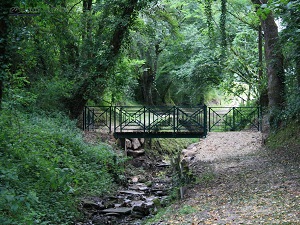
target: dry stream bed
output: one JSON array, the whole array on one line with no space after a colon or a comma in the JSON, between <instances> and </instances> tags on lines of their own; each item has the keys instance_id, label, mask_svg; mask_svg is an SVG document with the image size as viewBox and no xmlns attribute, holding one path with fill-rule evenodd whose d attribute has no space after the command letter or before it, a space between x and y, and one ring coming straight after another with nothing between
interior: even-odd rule
<instances>
[{"instance_id":1,"label":"dry stream bed","mask_svg":"<svg viewBox=\"0 0 300 225\"><path fill-rule=\"evenodd\" d=\"M293 159L293 155L286 156L284 149L275 153L262 146L262 134L258 132L226 132L224 133L209 133L208 137L182 151L182 165L192 171L195 181L192 185L186 185L184 198L168 206L168 195L173 183L174 170L167 163L151 161L147 155L138 156L130 162L136 169L143 168L140 172L130 175L127 183L116 196L104 198L92 198L82 201L82 209L90 220L76 225L99 224L133 224L164 225L179 224L183 225L210 224L292 224L300 224L300 174L299 161ZM162 207L166 208L162 211L156 211ZM147 222L146 217L150 217Z\"/></svg>"}]
</instances>

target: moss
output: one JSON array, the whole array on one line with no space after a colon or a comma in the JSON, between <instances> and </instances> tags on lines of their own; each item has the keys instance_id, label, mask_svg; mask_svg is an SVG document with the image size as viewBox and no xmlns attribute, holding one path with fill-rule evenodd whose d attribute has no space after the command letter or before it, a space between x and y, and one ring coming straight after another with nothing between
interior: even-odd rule
<instances>
[{"instance_id":1,"label":"moss","mask_svg":"<svg viewBox=\"0 0 300 225\"><path fill-rule=\"evenodd\" d=\"M291 122L284 127L283 127L270 135L267 141L267 146L271 148L277 148L289 145L300 145L300 122L298 121L294 122Z\"/></svg>"},{"instance_id":2,"label":"moss","mask_svg":"<svg viewBox=\"0 0 300 225\"><path fill-rule=\"evenodd\" d=\"M159 139L153 139L148 141L148 143L150 143L148 147L148 152L151 151L152 151L154 155L176 155L191 144L197 142L199 142L199 139L195 138L163 138Z\"/></svg>"},{"instance_id":3,"label":"moss","mask_svg":"<svg viewBox=\"0 0 300 225\"><path fill-rule=\"evenodd\" d=\"M292 122L287 125L288 126L283 127L276 132L270 135L267 141L267 148L269 149L270 153L273 157L280 158L284 162L295 161L300 162L300 122L296 121L298 122Z\"/></svg>"}]
</instances>

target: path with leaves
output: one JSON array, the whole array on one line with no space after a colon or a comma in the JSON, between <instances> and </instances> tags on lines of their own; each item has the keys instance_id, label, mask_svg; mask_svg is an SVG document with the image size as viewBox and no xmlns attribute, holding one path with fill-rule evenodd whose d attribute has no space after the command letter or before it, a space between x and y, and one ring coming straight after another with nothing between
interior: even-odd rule
<instances>
[{"instance_id":1,"label":"path with leaves","mask_svg":"<svg viewBox=\"0 0 300 225\"><path fill-rule=\"evenodd\" d=\"M179 224L225 224L300 224L300 182L299 153L297 158L288 149L270 150L259 146L261 140L257 134L240 134L225 137L226 134L215 134L220 136L216 141L216 137L213 133L214 138L207 137L206 143L195 145L184 151L185 156L188 157L190 166L197 178L197 184L188 189L184 199L176 203L169 207L162 218L148 224L156 225ZM221 157L210 157L221 148L223 152ZM238 153L237 149L240 149L241 154ZM250 135L246 139L244 135ZM210 152L210 156L204 157ZM256 144L252 141L256 139ZM299 152L299 148L294 151ZM206 149L210 146L210 150ZM219 149L214 147L219 146Z\"/></svg>"}]
</instances>

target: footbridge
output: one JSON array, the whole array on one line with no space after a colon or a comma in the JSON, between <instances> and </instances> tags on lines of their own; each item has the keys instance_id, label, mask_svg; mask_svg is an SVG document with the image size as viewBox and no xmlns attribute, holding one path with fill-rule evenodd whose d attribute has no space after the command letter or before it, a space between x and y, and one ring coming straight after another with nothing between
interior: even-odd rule
<instances>
[{"instance_id":1,"label":"footbridge","mask_svg":"<svg viewBox=\"0 0 300 225\"><path fill-rule=\"evenodd\" d=\"M255 130L259 131L261 127L260 107L209 107L205 105L192 107L182 106L86 106L83 112L83 130L104 130L113 134L115 138L189 138L196 137L198 138L205 137L209 131L227 131L250 130Z\"/></svg>"}]
</instances>

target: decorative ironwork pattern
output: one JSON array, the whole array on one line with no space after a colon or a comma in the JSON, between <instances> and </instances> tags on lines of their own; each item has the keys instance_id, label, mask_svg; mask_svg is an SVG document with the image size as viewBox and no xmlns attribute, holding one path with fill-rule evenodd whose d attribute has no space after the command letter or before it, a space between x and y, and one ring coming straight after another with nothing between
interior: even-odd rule
<instances>
[{"instance_id":1,"label":"decorative ironwork pattern","mask_svg":"<svg viewBox=\"0 0 300 225\"><path fill-rule=\"evenodd\" d=\"M260 107L209 107L209 131L231 131L250 130L254 130L261 131L260 123L261 125Z\"/></svg>"},{"instance_id":2,"label":"decorative ironwork pattern","mask_svg":"<svg viewBox=\"0 0 300 225\"><path fill-rule=\"evenodd\" d=\"M185 137L203 137L207 135L207 131L221 131L260 130L260 107L210 107L204 106L192 107L164 106L154 106L150 107L144 106L113 106L85 107L83 114L83 130L106 129L109 133L113 132L115 137L127 138L134 137Z\"/></svg>"},{"instance_id":3,"label":"decorative ironwork pattern","mask_svg":"<svg viewBox=\"0 0 300 225\"><path fill-rule=\"evenodd\" d=\"M193 107L161 106L145 107L132 106L90 107L85 107L83 118L83 130L93 130L101 128L101 129L106 128L109 132L113 132L115 137L202 137L207 135L207 107L205 106Z\"/></svg>"}]
</instances>

